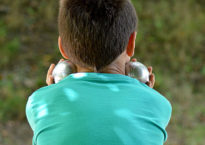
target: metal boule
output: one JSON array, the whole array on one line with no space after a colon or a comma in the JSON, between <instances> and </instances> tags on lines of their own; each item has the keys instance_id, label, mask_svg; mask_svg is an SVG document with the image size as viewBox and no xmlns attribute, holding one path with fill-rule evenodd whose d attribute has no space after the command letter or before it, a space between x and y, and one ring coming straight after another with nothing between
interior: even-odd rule
<instances>
[{"instance_id":1,"label":"metal boule","mask_svg":"<svg viewBox=\"0 0 205 145\"><path fill-rule=\"evenodd\" d=\"M149 82L149 72L146 66L143 64L139 62L128 62L126 65L126 74L131 77L134 78L138 79L140 82L144 83Z\"/></svg>"},{"instance_id":2,"label":"metal boule","mask_svg":"<svg viewBox=\"0 0 205 145\"><path fill-rule=\"evenodd\" d=\"M66 61L59 62L55 67L52 73L52 75L54 78L54 82L57 83L62 80L62 79L66 77L70 74L77 72L75 65L70 61L68 60L64 60Z\"/></svg>"}]
</instances>

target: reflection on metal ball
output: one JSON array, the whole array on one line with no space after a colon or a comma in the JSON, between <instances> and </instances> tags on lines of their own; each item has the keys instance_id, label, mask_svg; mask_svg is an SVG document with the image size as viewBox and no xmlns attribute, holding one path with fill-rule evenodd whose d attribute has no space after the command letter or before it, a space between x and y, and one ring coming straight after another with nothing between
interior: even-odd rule
<instances>
[{"instance_id":1,"label":"reflection on metal ball","mask_svg":"<svg viewBox=\"0 0 205 145\"><path fill-rule=\"evenodd\" d=\"M63 79L64 78L68 76L69 74L77 72L76 68L74 64L68 60L64 60L66 61L59 62L54 69L52 73L52 75L54 78L55 83L57 83Z\"/></svg>"},{"instance_id":2,"label":"reflection on metal ball","mask_svg":"<svg viewBox=\"0 0 205 145\"><path fill-rule=\"evenodd\" d=\"M149 72L146 66L139 62L128 62L126 65L126 75L128 75L130 77L138 79L140 82L145 83L149 81ZM55 83L57 83L70 74L78 72L77 71L76 66L70 61L68 59L57 64L53 71L52 75L53 75Z\"/></svg>"},{"instance_id":3,"label":"reflection on metal ball","mask_svg":"<svg viewBox=\"0 0 205 145\"><path fill-rule=\"evenodd\" d=\"M130 62L126 64L126 71L127 75L133 78L135 78L139 80L140 82L145 83L149 81L149 72L146 66L139 62Z\"/></svg>"}]
</instances>

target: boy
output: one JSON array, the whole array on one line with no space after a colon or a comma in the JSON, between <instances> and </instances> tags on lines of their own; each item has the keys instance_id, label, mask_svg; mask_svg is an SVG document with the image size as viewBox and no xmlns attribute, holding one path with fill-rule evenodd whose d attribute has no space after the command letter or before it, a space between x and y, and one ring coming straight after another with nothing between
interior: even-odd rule
<instances>
[{"instance_id":1,"label":"boy","mask_svg":"<svg viewBox=\"0 0 205 145\"><path fill-rule=\"evenodd\" d=\"M135 10L133 6L129 0L60 0L59 21L59 38L58 42L60 51L63 57L73 62L77 68L77 73L72 74L56 84L53 84L53 80L51 73L55 66L51 64L47 77L47 82L49 86L41 88L34 92L29 98L26 107L26 114L30 125L34 133L33 140L33 145L162 145L167 139L166 127L171 117L171 105L168 100L152 88L154 84L154 76L151 72L151 68L149 68L150 74L150 81L147 85L125 75L125 65L134 54L137 23L137 18Z\"/></svg>"}]
</instances>

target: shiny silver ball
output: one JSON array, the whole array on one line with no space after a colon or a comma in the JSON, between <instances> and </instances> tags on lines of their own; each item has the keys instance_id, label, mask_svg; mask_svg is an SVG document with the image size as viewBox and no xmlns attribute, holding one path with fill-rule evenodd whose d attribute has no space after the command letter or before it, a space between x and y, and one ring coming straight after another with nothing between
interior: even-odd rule
<instances>
[{"instance_id":1,"label":"shiny silver ball","mask_svg":"<svg viewBox=\"0 0 205 145\"><path fill-rule=\"evenodd\" d=\"M126 65L126 74L131 77L134 78L138 79L140 82L144 83L149 82L149 72L146 66L143 64L139 62L128 62Z\"/></svg>"},{"instance_id":2,"label":"shiny silver ball","mask_svg":"<svg viewBox=\"0 0 205 145\"><path fill-rule=\"evenodd\" d=\"M64 78L68 76L69 74L77 72L75 65L71 62L67 60L60 62L55 66L55 67L52 73L52 75L54 78L55 83L57 83L63 79Z\"/></svg>"}]
</instances>

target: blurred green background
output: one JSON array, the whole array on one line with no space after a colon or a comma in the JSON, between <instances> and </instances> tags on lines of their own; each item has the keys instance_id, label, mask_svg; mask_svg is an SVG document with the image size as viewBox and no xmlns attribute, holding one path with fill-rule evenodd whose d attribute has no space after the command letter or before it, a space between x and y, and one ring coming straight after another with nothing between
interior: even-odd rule
<instances>
[{"instance_id":1,"label":"blurred green background","mask_svg":"<svg viewBox=\"0 0 205 145\"><path fill-rule=\"evenodd\" d=\"M135 57L144 64L153 66L154 72L156 76L156 82L155 89L165 95L172 104L173 110L171 121L167 129L168 133L168 140L165 145L205 145L205 62L205 0L132 0L135 6L139 17L139 27L136 45ZM46 85L45 82L47 70L50 64L58 62L62 55L58 52L57 41L58 36L57 25L58 1L52 0L47 1L37 0L33 1L27 0L1 0L0 3L0 145L31 145L31 140L32 134L25 117L25 104L29 95L38 88Z\"/></svg>"}]
</instances>

